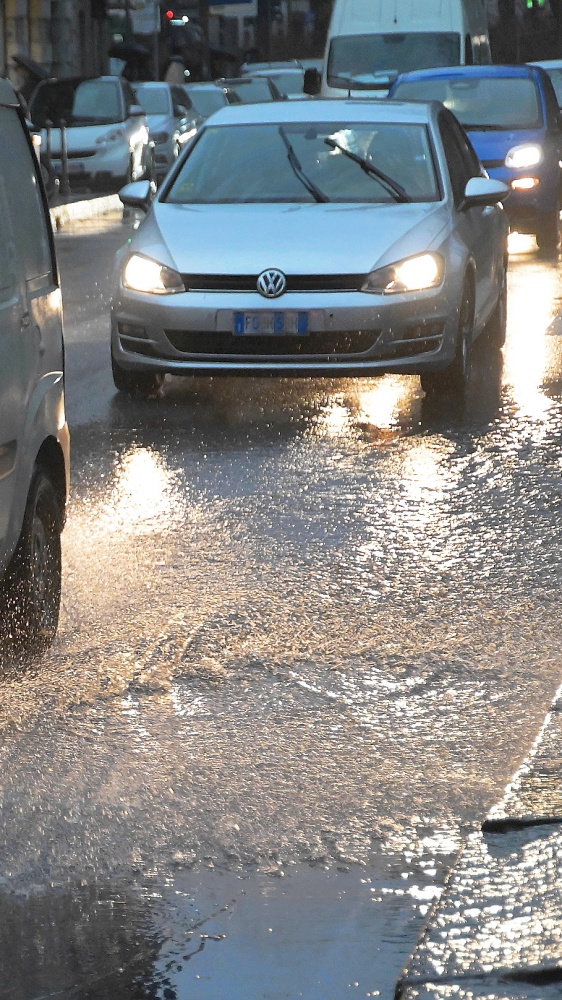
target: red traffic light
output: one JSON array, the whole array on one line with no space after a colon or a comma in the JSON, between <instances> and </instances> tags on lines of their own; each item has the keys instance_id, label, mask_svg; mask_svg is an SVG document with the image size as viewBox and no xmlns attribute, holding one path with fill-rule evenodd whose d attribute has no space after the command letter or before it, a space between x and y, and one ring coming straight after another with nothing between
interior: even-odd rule
<instances>
[{"instance_id":1,"label":"red traffic light","mask_svg":"<svg viewBox=\"0 0 562 1000\"><path fill-rule=\"evenodd\" d=\"M168 9L165 14L166 18L170 20L174 19L175 15L174 11L170 9Z\"/></svg>"}]
</instances>

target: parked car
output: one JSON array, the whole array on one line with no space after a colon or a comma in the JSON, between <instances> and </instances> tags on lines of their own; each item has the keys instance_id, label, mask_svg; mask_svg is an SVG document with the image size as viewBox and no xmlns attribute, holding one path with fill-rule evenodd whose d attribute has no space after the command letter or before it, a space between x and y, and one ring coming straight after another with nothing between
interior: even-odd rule
<instances>
[{"instance_id":1,"label":"parked car","mask_svg":"<svg viewBox=\"0 0 562 1000\"><path fill-rule=\"evenodd\" d=\"M199 116L190 111L182 86L163 82L141 82L133 85L137 101L146 114L150 139L154 144L154 165L157 178L162 178L177 158L184 144L194 134L201 122Z\"/></svg>"},{"instance_id":2,"label":"parked car","mask_svg":"<svg viewBox=\"0 0 562 1000\"><path fill-rule=\"evenodd\" d=\"M155 393L166 374L356 376L384 373L420 374L426 392L463 394L469 378L474 341L485 329L500 345L504 340L508 222L501 203L510 189L484 175L480 162L455 117L439 104L324 100L230 107L216 113L203 127L170 174L150 208L150 184L140 182L120 191L123 204L149 209L130 243L118 256L112 302L112 363L115 386L125 392Z\"/></svg>"},{"instance_id":3,"label":"parked car","mask_svg":"<svg viewBox=\"0 0 562 1000\"><path fill-rule=\"evenodd\" d=\"M538 67L498 65L448 68L427 70L401 75L393 86L389 96L401 100L440 100L453 112L464 127L489 175L511 186L511 196L506 206L513 230L535 234L539 248L556 249L560 241L560 162L562 141L559 110L553 86L546 72Z\"/></svg>"},{"instance_id":4,"label":"parked car","mask_svg":"<svg viewBox=\"0 0 562 1000\"><path fill-rule=\"evenodd\" d=\"M38 85L30 100L29 107L31 119L35 128L40 130L44 147L50 150L51 159L59 178L62 173L61 123L65 122L68 153L68 171L71 185L101 189L114 189L129 181L149 177L152 169L152 155L145 113L138 103L130 84L121 77L103 76L96 78L74 78L44 81ZM49 121L54 128L46 130Z\"/></svg>"},{"instance_id":5,"label":"parked car","mask_svg":"<svg viewBox=\"0 0 562 1000\"><path fill-rule=\"evenodd\" d=\"M200 82L189 84L183 84L182 89L195 113L203 121L216 111L230 104L241 103L241 99L231 88L212 82Z\"/></svg>"},{"instance_id":6,"label":"parked car","mask_svg":"<svg viewBox=\"0 0 562 1000\"><path fill-rule=\"evenodd\" d=\"M283 100L283 96L274 83L267 77L261 77L241 76L241 77L222 79L217 81L218 85L230 89L236 93L242 103L247 104L264 103Z\"/></svg>"},{"instance_id":7,"label":"parked car","mask_svg":"<svg viewBox=\"0 0 562 1000\"><path fill-rule=\"evenodd\" d=\"M69 433L65 415L64 362L60 291L50 219L38 163L19 103L9 82L0 79L0 299L0 647L21 652L39 652L51 643L57 630L61 584L61 558L60 537L64 522L69 483Z\"/></svg>"}]
</instances>

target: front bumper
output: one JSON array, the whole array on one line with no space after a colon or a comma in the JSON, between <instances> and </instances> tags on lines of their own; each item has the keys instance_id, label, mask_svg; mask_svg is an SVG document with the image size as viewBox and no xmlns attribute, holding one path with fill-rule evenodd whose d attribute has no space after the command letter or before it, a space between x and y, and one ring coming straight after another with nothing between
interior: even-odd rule
<instances>
[{"instance_id":1,"label":"front bumper","mask_svg":"<svg viewBox=\"0 0 562 1000\"><path fill-rule=\"evenodd\" d=\"M115 362L125 370L180 374L206 374L369 375L388 372L416 374L443 369L454 359L461 288L447 281L440 289L405 295L384 296L358 292L289 293L269 302L256 292L188 292L160 297L119 289L112 304L112 351ZM234 313L275 311L308 313L309 331L308 335L241 336L234 333Z\"/></svg>"},{"instance_id":2,"label":"front bumper","mask_svg":"<svg viewBox=\"0 0 562 1000\"><path fill-rule=\"evenodd\" d=\"M129 169L131 154L129 146L122 143L105 146L101 146L94 150L84 150L82 156L73 151L69 151L68 162L68 174L71 182L92 181L107 179L120 180L127 176ZM55 172L60 178L62 174L62 162L60 155L52 154L52 161Z\"/></svg>"}]
</instances>

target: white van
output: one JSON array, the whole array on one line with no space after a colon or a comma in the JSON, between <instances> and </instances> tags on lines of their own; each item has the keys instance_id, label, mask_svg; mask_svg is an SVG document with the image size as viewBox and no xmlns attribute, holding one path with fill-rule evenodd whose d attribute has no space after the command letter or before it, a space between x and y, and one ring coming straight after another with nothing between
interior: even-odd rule
<instances>
[{"instance_id":1,"label":"white van","mask_svg":"<svg viewBox=\"0 0 562 1000\"><path fill-rule=\"evenodd\" d=\"M335 0L328 35L320 94L325 97L342 97L342 91L354 95L371 91L374 96L385 96L390 86L400 73L437 66L490 63L491 59L486 12L483 0Z\"/></svg>"},{"instance_id":2,"label":"white van","mask_svg":"<svg viewBox=\"0 0 562 1000\"><path fill-rule=\"evenodd\" d=\"M59 613L61 582L61 532L64 524L69 480L69 433L65 415L64 366L61 295L55 257L53 235L37 158L15 92L7 81L0 79L0 630L0 651L37 652L47 647L55 635Z\"/></svg>"}]
</instances>

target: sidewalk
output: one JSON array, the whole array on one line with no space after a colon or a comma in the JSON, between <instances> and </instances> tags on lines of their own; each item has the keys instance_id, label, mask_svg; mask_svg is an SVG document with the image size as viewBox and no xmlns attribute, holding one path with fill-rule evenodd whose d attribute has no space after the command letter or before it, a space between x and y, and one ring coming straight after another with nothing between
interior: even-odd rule
<instances>
[{"instance_id":1,"label":"sidewalk","mask_svg":"<svg viewBox=\"0 0 562 1000\"><path fill-rule=\"evenodd\" d=\"M415 951L396 988L395 1000L553 1000L562 998L562 687L559 691L528 758L508 786L501 802L491 810L480 831L469 837L437 903Z\"/></svg>"},{"instance_id":2,"label":"sidewalk","mask_svg":"<svg viewBox=\"0 0 562 1000\"><path fill-rule=\"evenodd\" d=\"M98 217L107 213L122 209L122 205L117 194L98 195L84 194L72 194L66 197L58 196L50 205L50 212L53 228L58 231L68 224Z\"/></svg>"}]
</instances>

